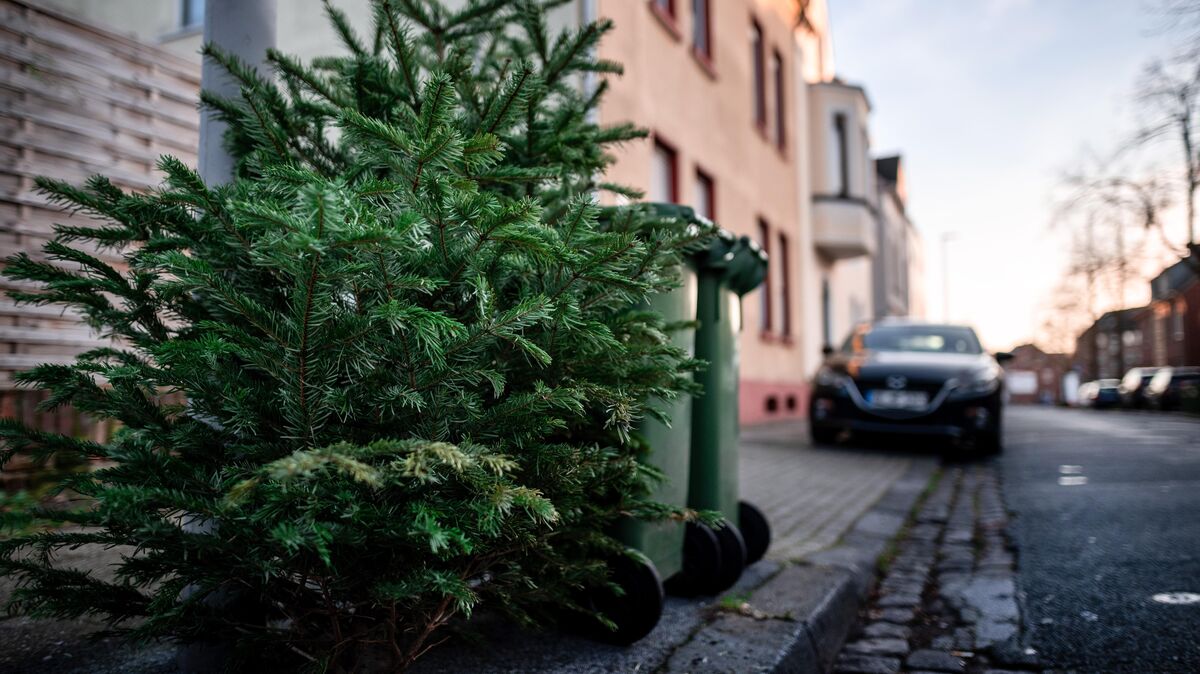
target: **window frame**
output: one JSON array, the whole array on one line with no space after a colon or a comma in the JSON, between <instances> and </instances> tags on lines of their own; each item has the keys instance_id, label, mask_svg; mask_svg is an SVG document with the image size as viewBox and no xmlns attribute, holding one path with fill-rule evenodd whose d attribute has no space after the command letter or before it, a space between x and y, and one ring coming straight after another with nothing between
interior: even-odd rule
<instances>
[{"instance_id":1,"label":"window frame","mask_svg":"<svg viewBox=\"0 0 1200 674\"><path fill-rule=\"evenodd\" d=\"M774 126L776 147L782 152L787 149L787 129L786 125L787 119L786 99L785 92L786 88L785 65L782 53L777 48L772 50L772 66L774 70L773 75L775 94L775 122Z\"/></svg>"},{"instance_id":2,"label":"window frame","mask_svg":"<svg viewBox=\"0 0 1200 674\"><path fill-rule=\"evenodd\" d=\"M713 4L711 0L692 0L692 53L711 74L713 63L713 53L712 8ZM702 32L704 39L704 49L701 50L696 38ZM701 13L698 9L703 6L703 21L700 20Z\"/></svg>"},{"instance_id":3,"label":"window frame","mask_svg":"<svg viewBox=\"0 0 1200 674\"><path fill-rule=\"evenodd\" d=\"M764 276L760 289L761 293L759 325L761 337L768 337L772 335L774 330L773 301L773 287L770 270L772 268L768 265L767 272ZM764 217L758 216L757 222L759 241L763 251L769 258L771 247L771 227Z\"/></svg>"},{"instance_id":4,"label":"window frame","mask_svg":"<svg viewBox=\"0 0 1200 674\"><path fill-rule=\"evenodd\" d=\"M717 209L716 182L712 175L701 167L697 166L695 170L696 185L703 183L707 185L708 207L708 213L705 217L713 221L717 221ZM697 198L692 201L698 201Z\"/></svg>"},{"instance_id":5,"label":"window frame","mask_svg":"<svg viewBox=\"0 0 1200 674\"><path fill-rule=\"evenodd\" d=\"M766 76L765 35L760 24L756 18L751 18L752 81L753 93L753 118L755 127L765 135L767 128L768 116L766 87L767 89Z\"/></svg>"},{"instance_id":6,"label":"window frame","mask_svg":"<svg viewBox=\"0 0 1200 674\"><path fill-rule=\"evenodd\" d=\"M661 134L655 132L652 136L652 162L656 161L660 149L665 151L669 159L669 178L668 183L669 203L678 204L680 199L679 168L679 154L674 144L663 138Z\"/></svg>"},{"instance_id":7,"label":"window frame","mask_svg":"<svg viewBox=\"0 0 1200 674\"><path fill-rule=\"evenodd\" d=\"M678 22L677 0L647 0L647 4L652 13L667 30L673 38L677 40L681 38Z\"/></svg>"},{"instance_id":8,"label":"window frame","mask_svg":"<svg viewBox=\"0 0 1200 674\"><path fill-rule=\"evenodd\" d=\"M204 0L179 0L178 7L178 31L188 31L202 29L204 22L204 16L206 9ZM193 21L189 21L192 15L198 11L199 16Z\"/></svg>"},{"instance_id":9,"label":"window frame","mask_svg":"<svg viewBox=\"0 0 1200 674\"><path fill-rule=\"evenodd\" d=\"M837 193L840 198L848 198L850 194L849 140L848 117L843 111L834 112L833 120L836 150L837 155L839 184Z\"/></svg>"},{"instance_id":10,"label":"window frame","mask_svg":"<svg viewBox=\"0 0 1200 674\"><path fill-rule=\"evenodd\" d=\"M830 281L827 276L823 276L821 280L821 304L823 347L834 348L833 324L832 290Z\"/></svg>"},{"instance_id":11,"label":"window frame","mask_svg":"<svg viewBox=\"0 0 1200 674\"><path fill-rule=\"evenodd\" d=\"M779 288L780 298L780 335L786 340L792 336L793 324L793 318L790 304L792 295L790 277L791 276L790 241L786 232L780 231L778 235L779 243L779 251L777 255L779 261L780 279Z\"/></svg>"}]
</instances>

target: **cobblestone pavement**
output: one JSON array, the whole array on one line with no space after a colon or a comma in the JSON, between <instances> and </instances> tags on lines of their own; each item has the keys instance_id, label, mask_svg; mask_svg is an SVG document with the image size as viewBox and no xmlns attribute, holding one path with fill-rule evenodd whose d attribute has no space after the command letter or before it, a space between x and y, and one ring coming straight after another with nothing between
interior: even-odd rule
<instances>
[{"instance_id":1,"label":"cobblestone pavement","mask_svg":"<svg viewBox=\"0 0 1200 674\"><path fill-rule=\"evenodd\" d=\"M1041 671L1035 653L1021 646L1020 619L1015 581L1015 558L1006 535L1007 519L994 464L946 465L935 489L928 495L893 548L890 559L881 560L881 579L857 630L847 642L834 666L836 674L890 674L898 672L944 672L973 674Z\"/></svg>"},{"instance_id":2,"label":"cobblestone pavement","mask_svg":"<svg viewBox=\"0 0 1200 674\"><path fill-rule=\"evenodd\" d=\"M813 447L809 440L805 422L783 422L774 424L743 428L739 479L742 498L762 509L772 526L772 543L768 558L784 561L795 560L833 545L852 524L908 469L912 462L911 454L853 446Z\"/></svg>"}]
</instances>

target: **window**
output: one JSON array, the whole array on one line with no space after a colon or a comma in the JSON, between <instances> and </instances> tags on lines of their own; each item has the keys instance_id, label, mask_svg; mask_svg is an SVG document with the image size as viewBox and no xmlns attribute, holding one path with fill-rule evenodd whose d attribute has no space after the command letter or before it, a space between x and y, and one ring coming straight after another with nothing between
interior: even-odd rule
<instances>
[{"instance_id":1,"label":"window","mask_svg":"<svg viewBox=\"0 0 1200 674\"><path fill-rule=\"evenodd\" d=\"M849 165L847 127L847 120L845 114L837 112L834 116L834 126L839 182L838 194L842 197L849 197Z\"/></svg>"},{"instance_id":2,"label":"window","mask_svg":"<svg viewBox=\"0 0 1200 674\"><path fill-rule=\"evenodd\" d=\"M972 329L950 326L896 325L877 325L862 332L858 331L843 344L843 351L856 352L860 343L862 349L889 352L921 352L944 353L979 354L984 351Z\"/></svg>"},{"instance_id":3,"label":"window","mask_svg":"<svg viewBox=\"0 0 1200 674\"><path fill-rule=\"evenodd\" d=\"M693 14L693 50L696 55L705 61L711 62L712 58L710 15L710 0L693 0L692 4Z\"/></svg>"},{"instance_id":4,"label":"window","mask_svg":"<svg viewBox=\"0 0 1200 674\"><path fill-rule=\"evenodd\" d=\"M678 203L677 159L675 150L660 139L656 138L654 142L649 197L651 201Z\"/></svg>"},{"instance_id":5,"label":"window","mask_svg":"<svg viewBox=\"0 0 1200 674\"><path fill-rule=\"evenodd\" d=\"M711 220L715 220L715 188L713 180L709 175L698 169L696 175L694 206L694 210L698 215Z\"/></svg>"},{"instance_id":6,"label":"window","mask_svg":"<svg viewBox=\"0 0 1200 674\"><path fill-rule=\"evenodd\" d=\"M658 16L668 22L673 24L676 18L675 5L675 0L651 0L651 7Z\"/></svg>"},{"instance_id":7,"label":"window","mask_svg":"<svg viewBox=\"0 0 1200 674\"><path fill-rule=\"evenodd\" d=\"M774 50L772 60L772 71L775 94L775 143L781 150L785 148L786 142L786 108L785 89L784 66L782 56L778 50Z\"/></svg>"},{"instance_id":8,"label":"window","mask_svg":"<svg viewBox=\"0 0 1200 674\"><path fill-rule=\"evenodd\" d=\"M771 304L772 286L768 265L768 272L762 283L760 290L760 330L764 333L770 333L773 327L772 318L772 308ZM764 252L770 255L770 227L761 217L758 221L759 240Z\"/></svg>"},{"instance_id":9,"label":"window","mask_svg":"<svg viewBox=\"0 0 1200 674\"><path fill-rule=\"evenodd\" d=\"M833 342L832 309L832 301L830 284L828 278L822 279L821 292L822 328L824 342L824 346L832 348Z\"/></svg>"},{"instance_id":10,"label":"window","mask_svg":"<svg viewBox=\"0 0 1200 674\"><path fill-rule=\"evenodd\" d=\"M780 232L779 239L779 251L777 256L780 272L780 296L779 300L780 310L780 331L783 336L790 336L792 332L790 304L790 273L789 244L788 237Z\"/></svg>"},{"instance_id":11,"label":"window","mask_svg":"<svg viewBox=\"0 0 1200 674\"><path fill-rule=\"evenodd\" d=\"M766 129L767 102L766 104L764 61L764 47L762 29L756 21L751 26L751 41L754 85L754 123L764 130Z\"/></svg>"},{"instance_id":12,"label":"window","mask_svg":"<svg viewBox=\"0 0 1200 674\"><path fill-rule=\"evenodd\" d=\"M1185 336L1184 318L1186 309L1186 304L1182 301L1175 303L1174 312L1172 318L1174 337L1175 341L1183 341Z\"/></svg>"},{"instance_id":13,"label":"window","mask_svg":"<svg viewBox=\"0 0 1200 674\"><path fill-rule=\"evenodd\" d=\"M198 28L203 26L205 1L203 0L181 0L180 5L180 29Z\"/></svg>"}]
</instances>

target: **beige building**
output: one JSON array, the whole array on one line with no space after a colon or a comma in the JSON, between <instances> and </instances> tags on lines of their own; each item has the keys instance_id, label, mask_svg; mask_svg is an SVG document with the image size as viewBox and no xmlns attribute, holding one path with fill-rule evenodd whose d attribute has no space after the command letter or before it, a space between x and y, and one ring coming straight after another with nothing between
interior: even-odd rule
<instances>
[{"instance_id":1,"label":"beige building","mask_svg":"<svg viewBox=\"0 0 1200 674\"><path fill-rule=\"evenodd\" d=\"M876 166L870 155L869 102L863 89L836 78L826 0L573 0L556 10L548 23L565 27L599 17L613 18L617 28L601 46L599 57L623 62L626 74L615 79L599 114L601 124L630 121L651 130L650 140L622 147L608 179L642 188L651 200L689 204L730 230L757 239L771 257L769 280L743 301L741 418L747 423L806 414L808 382L826 345L838 346L854 324L876 316L875 257L879 244ZM199 59L203 0L42 0L101 24L109 24L187 58ZM317 0L278 1L276 44L282 51L308 58L340 49ZM368 0L333 0L364 35L371 21Z\"/></svg>"},{"instance_id":2,"label":"beige building","mask_svg":"<svg viewBox=\"0 0 1200 674\"><path fill-rule=\"evenodd\" d=\"M799 414L804 408L805 380L811 372L802 354L811 336L803 310L807 268L807 200L808 128L805 101L806 73L818 76L823 65L808 60L829 62L827 40L811 40L811 47L826 53L821 60L805 52L794 31L796 4L788 0L654 1L598 0L597 12L613 19L618 28L601 47L600 57L623 61L626 75L611 82L611 91L600 112L602 122L632 121L651 130L652 141L623 147L609 178L645 188L649 200L685 203L734 232L755 238L767 252L771 261L767 282L743 301L741 416L745 420Z\"/></svg>"},{"instance_id":3,"label":"beige building","mask_svg":"<svg viewBox=\"0 0 1200 674\"><path fill-rule=\"evenodd\" d=\"M923 284L924 265L920 235L907 213L907 195L902 158L898 155L876 158L877 212L878 243L873 262L875 317L880 318L892 316L923 318L925 314Z\"/></svg>"}]
</instances>

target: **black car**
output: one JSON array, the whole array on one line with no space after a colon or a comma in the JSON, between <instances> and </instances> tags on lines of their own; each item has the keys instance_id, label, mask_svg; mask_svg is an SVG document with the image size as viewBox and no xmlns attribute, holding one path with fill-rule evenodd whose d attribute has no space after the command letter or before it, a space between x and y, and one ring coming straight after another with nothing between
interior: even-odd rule
<instances>
[{"instance_id":1,"label":"black car","mask_svg":"<svg viewBox=\"0 0 1200 674\"><path fill-rule=\"evenodd\" d=\"M891 319L858 328L837 353L830 350L815 379L809 410L812 439L816 444L832 443L842 431L924 434L974 441L975 447L986 452L998 452L1001 446L1004 376L998 362L1012 357L1007 353L992 356L984 351L973 329L963 326L934 324Z\"/></svg>"},{"instance_id":2,"label":"black car","mask_svg":"<svg viewBox=\"0 0 1200 674\"><path fill-rule=\"evenodd\" d=\"M1170 411L1181 409L1181 389L1186 385L1195 385L1200 384L1200 367L1165 367L1159 369L1146 387L1145 396L1146 406L1155 409Z\"/></svg>"}]
</instances>

